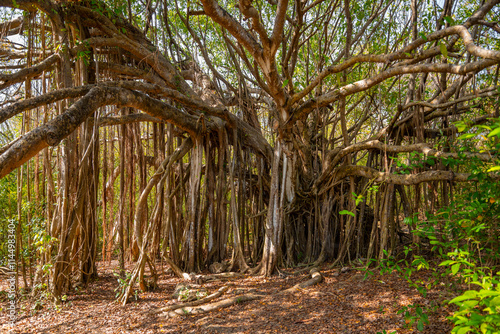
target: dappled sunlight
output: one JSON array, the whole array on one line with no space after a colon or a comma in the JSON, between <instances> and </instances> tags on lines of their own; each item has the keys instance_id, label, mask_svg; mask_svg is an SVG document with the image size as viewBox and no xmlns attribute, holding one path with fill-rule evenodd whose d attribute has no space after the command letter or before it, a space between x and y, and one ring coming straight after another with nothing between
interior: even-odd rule
<instances>
[{"instance_id":1,"label":"dappled sunlight","mask_svg":"<svg viewBox=\"0 0 500 334\"><path fill-rule=\"evenodd\" d=\"M0 0L0 278L0 332L31 333L362 333L459 332L499 333L498 286L500 209L500 0L372 0L368 1L280 0Z\"/></svg>"}]
</instances>

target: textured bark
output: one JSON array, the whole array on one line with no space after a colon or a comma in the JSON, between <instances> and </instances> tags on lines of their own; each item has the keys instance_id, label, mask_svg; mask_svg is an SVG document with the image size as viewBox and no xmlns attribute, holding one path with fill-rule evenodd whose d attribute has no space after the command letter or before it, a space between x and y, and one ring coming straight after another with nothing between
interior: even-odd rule
<instances>
[{"instance_id":1,"label":"textured bark","mask_svg":"<svg viewBox=\"0 0 500 334\"><path fill-rule=\"evenodd\" d=\"M216 302L210 304L198 306L189 306L174 310L168 313L169 317L179 316L183 316L201 314L217 310L231 306L235 304L253 300L260 299L264 297L264 295L246 294L248 295L244 295L233 297Z\"/></svg>"}]
</instances>

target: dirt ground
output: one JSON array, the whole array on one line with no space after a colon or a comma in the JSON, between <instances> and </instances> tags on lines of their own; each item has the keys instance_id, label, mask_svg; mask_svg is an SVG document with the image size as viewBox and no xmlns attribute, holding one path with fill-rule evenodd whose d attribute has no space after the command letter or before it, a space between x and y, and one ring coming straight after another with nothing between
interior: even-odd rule
<instances>
[{"instance_id":1,"label":"dirt ground","mask_svg":"<svg viewBox=\"0 0 500 334\"><path fill-rule=\"evenodd\" d=\"M379 332L418 333L416 326L409 328L403 314L397 314L404 306L420 304L428 315L430 324L425 326L423 333L448 333L452 329L446 318L452 311L440 302L447 295L444 288L431 290L425 299L405 281L395 274L380 276L376 273L365 280L363 271L352 269L345 273L324 266L321 270L324 280L319 284L292 293L276 294L310 278L307 273L299 275L278 275L268 278L249 276L228 281L217 281L203 284L210 294L227 284L229 289L220 299L231 297L239 289L254 289L267 295L262 299L240 303L212 312L199 315L168 317L163 314L152 314L151 310L172 303L171 295L180 279L162 271L159 278L159 288L150 292L140 293L125 306L115 303L115 290L119 285L113 273L117 263L106 264L98 263L99 278L85 289L69 293L64 303L58 308L47 303L39 310L34 311L34 301L22 300L17 303L20 311L12 333L206 333L375 333ZM3 279L0 286L1 293L0 332L6 333L10 330L5 312L7 283ZM426 273L418 273L424 281Z\"/></svg>"}]
</instances>

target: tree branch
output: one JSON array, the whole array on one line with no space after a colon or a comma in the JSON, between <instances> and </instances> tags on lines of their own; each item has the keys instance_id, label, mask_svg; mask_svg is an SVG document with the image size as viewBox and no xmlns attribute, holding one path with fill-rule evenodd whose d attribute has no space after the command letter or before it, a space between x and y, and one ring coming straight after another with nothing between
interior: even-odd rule
<instances>
[{"instance_id":1,"label":"tree branch","mask_svg":"<svg viewBox=\"0 0 500 334\"><path fill-rule=\"evenodd\" d=\"M226 29L251 53L254 58L261 58L263 50L262 47L252 35L238 22L228 13L222 8L219 5L216 0L201 0L205 13L212 18L215 22L219 24Z\"/></svg>"},{"instance_id":2,"label":"tree branch","mask_svg":"<svg viewBox=\"0 0 500 334\"><path fill-rule=\"evenodd\" d=\"M325 106L340 99L340 96L346 96L367 90L387 79L399 75L415 73L449 73L453 74L464 75L470 72L476 72L499 63L497 60L483 60L461 65L457 65L441 63L425 64L403 66L391 68L372 77L350 84L318 97L310 99L295 110L293 117L290 121L292 122L303 117L316 108Z\"/></svg>"},{"instance_id":3,"label":"tree branch","mask_svg":"<svg viewBox=\"0 0 500 334\"><path fill-rule=\"evenodd\" d=\"M348 176L355 176L364 177L375 181L376 182L385 182L393 184L406 185L415 185L423 182L440 181L466 182L473 181L477 181L476 177L471 178L471 173L455 173L451 171L427 171L416 174L404 175L393 174L386 172L381 172L373 168L364 166L344 165L337 169L335 178L338 180L342 179ZM496 180L500 179L500 174L490 173L489 176Z\"/></svg>"}]
</instances>

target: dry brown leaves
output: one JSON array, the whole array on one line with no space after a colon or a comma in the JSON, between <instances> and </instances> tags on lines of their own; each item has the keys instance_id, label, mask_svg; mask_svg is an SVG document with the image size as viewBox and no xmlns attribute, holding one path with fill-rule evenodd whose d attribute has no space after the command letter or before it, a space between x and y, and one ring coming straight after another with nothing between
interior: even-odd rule
<instances>
[{"instance_id":1,"label":"dry brown leaves","mask_svg":"<svg viewBox=\"0 0 500 334\"><path fill-rule=\"evenodd\" d=\"M416 328L407 328L403 315L396 313L404 306L419 304L428 308L430 324L424 328L424 333L448 333L451 328L445 317L450 315L450 310L440 304L443 291L432 289L425 299L395 274L381 277L376 275L364 280L364 272L354 270L338 275L336 270L321 269L324 282L286 295L277 293L307 279L308 275L266 278L249 276L231 281L216 281L203 284L211 294L224 285L229 285L230 289L222 298L232 297L233 293L254 289L267 295L264 299L240 303L211 313L173 318L167 318L161 314L152 314L149 310L172 304L170 298L175 286L180 280L168 274L160 275L159 290L139 294L137 299L123 307L113 301L118 283L112 273L114 267L99 262L99 278L85 290L68 294L66 302L59 309L47 304L42 310L32 311L34 301L21 301L18 305L22 308L13 333L209 333L375 333L379 332L416 333ZM5 332L9 329L4 311L0 315L0 332ZM3 281L0 286L1 291L6 291L6 285ZM4 310L7 305L2 298L0 306Z\"/></svg>"}]
</instances>

